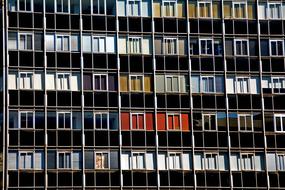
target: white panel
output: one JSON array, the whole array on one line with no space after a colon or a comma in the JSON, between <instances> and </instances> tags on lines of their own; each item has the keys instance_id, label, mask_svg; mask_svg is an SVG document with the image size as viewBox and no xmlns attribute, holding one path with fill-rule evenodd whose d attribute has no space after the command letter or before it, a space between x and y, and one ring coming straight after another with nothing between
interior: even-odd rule
<instances>
[{"instance_id":1,"label":"white panel","mask_svg":"<svg viewBox=\"0 0 285 190\"><path fill-rule=\"evenodd\" d=\"M107 53L114 53L115 51L115 38L110 36L107 36L106 39L106 47L107 45L106 49Z\"/></svg>"},{"instance_id":2,"label":"white panel","mask_svg":"<svg viewBox=\"0 0 285 190\"><path fill-rule=\"evenodd\" d=\"M8 89L16 89L17 88L17 84L16 75L15 73L12 74L11 72L8 76Z\"/></svg>"},{"instance_id":3,"label":"white panel","mask_svg":"<svg viewBox=\"0 0 285 190\"><path fill-rule=\"evenodd\" d=\"M42 90L43 88L43 78L41 73L34 73L33 77L35 78L33 78L34 82L33 80L34 88L34 89L38 90Z\"/></svg>"},{"instance_id":4,"label":"white panel","mask_svg":"<svg viewBox=\"0 0 285 190\"><path fill-rule=\"evenodd\" d=\"M189 153L183 153L182 156L182 166L183 170L190 170L191 168L191 158L190 160L191 157Z\"/></svg>"},{"instance_id":5,"label":"white panel","mask_svg":"<svg viewBox=\"0 0 285 190\"><path fill-rule=\"evenodd\" d=\"M71 38L71 51L79 51L79 43L80 45L79 41L80 43L79 36L77 35L72 35Z\"/></svg>"},{"instance_id":6,"label":"white panel","mask_svg":"<svg viewBox=\"0 0 285 190\"><path fill-rule=\"evenodd\" d=\"M267 169L270 171L276 171L276 155L273 153L269 153L266 155L267 159Z\"/></svg>"},{"instance_id":7,"label":"white panel","mask_svg":"<svg viewBox=\"0 0 285 190\"><path fill-rule=\"evenodd\" d=\"M266 78L268 77L265 78L265 76L262 80L262 83L261 81L262 88L269 88L270 78Z\"/></svg>"},{"instance_id":8,"label":"white panel","mask_svg":"<svg viewBox=\"0 0 285 190\"><path fill-rule=\"evenodd\" d=\"M122 153L121 158L121 166L122 170L129 170L130 169L129 164L130 166L129 161L129 154L127 153Z\"/></svg>"},{"instance_id":9,"label":"white panel","mask_svg":"<svg viewBox=\"0 0 285 190\"><path fill-rule=\"evenodd\" d=\"M262 155L255 155L255 169L256 171L260 171L263 170L263 159Z\"/></svg>"},{"instance_id":10,"label":"white panel","mask_svg":"<svg viewBox=\"0 0 285 190\"><path fill-rule=\"evenodd\" d=\"M118 3L118 16L126 16L125 13L126 11L125 6L126 8L125 1L126 0L119 0Z\"/></svg>"},{"instance_id":11,"label":"white panel","mask_svg":"<svg viewBox=\"0 0 285 190\"><path fill-rule=\"evenodd\" d=\"M250 81L250 92L251 94L255 94L259 93L258 79L256 78L251 78Z\"/></svg>"},{"instance_id":12,"label":"white panel","mask_svg":"<svg viewBox=\"0 0 285 190\"><path fill-rule=\"evenodd\" d=\"M227 78L226 81L226 92L231 94L234 93L234 78Z\"/></svg>"},{"instance_id":13,"label":"white panel","mask_svg":"<svg viewBox=\"0 0 285 190\"><path fill-rule=\"evenodd\" d=\"M154 168L154 154L152 153L147 153L145 154L146 158L146 169L149 170L153 170Z\"/></svg>"},{"instance_id":14,"label":"white panel","mask_svg":"<svg viewBox=\"0 0 285 190\"><path fill-rule=\"evenodd\" d=\"M45 83L47 91L48 90L55 90L55 74L46 74L46 79Z\"/></svg>"},{"instance_id":15,"label":"white panel","mask_svg":"<svg viewBox=\"0 0 285 190\"><path fill-rule=\"evenodd\" d=\"M122 37L120 37L119 40L119 53L122 54L126 54L126 38Z\"/></svg>"},{"instance_id":16,"label":"white panel","mask_svg":"<svg viewBox=\"0 0 285 190\"><path fill-rule=\"evenodd\" d=\"M92 50L91 46L92 48L91 41L91 36L82 36L82 41L83 47L82 48L83 52L91 52Z\"/></svg>"},{"instance_id":17,"label":"white panel","mask_svg":"<svg viewBox=\"0 0 285 190\"><path fill-rule=\"evenodd\" d=\"M202 155L200 154L195 154L194 157L194 165L195 163L194 168L197 170L201 170L203 167L202 159Z\"/></svg>"},{"instance_id":18,"label":"white panel","mask_svg":"<svg viewBox=\"0 0 285 190\"><path fill-rule=\"evenodd\" d=\"M145 17L150 16L150 11L149 7L150 5L150 1L148 0L143 0L142 3L142 16L143 16Z\"/></svg>"},{"instance_id":19,"label":"white panel","mask_svg":"<svg viewBox=\"0 0 285 190\"><path fill-rule=\"evenodd\" d=\"M156 75L156 91L159 92L164 92L165 91L164 76L162 75Z\"/></svg>"},{"instance_id":20,"label":"white panel","mask_svg":"<svg viewBox=\"0 0 285 190\"><path fill-rule=\"evenodd\" d=\"M191 76L192 93L196 93L200 92L200 87L199 76Z\"/></svg>"},{"instance_id":21,"label":"white panel","mask_svg":"<svg viewBox=\"0 0 285 190\"><path fill-rule=\"evenodd\" d=\"M266 5L264 4L260 5L258 5L258 13L259 19L265 19L266 13Z\"/></svg>"},{"instance_id":22,"label":"white panel","mask_svg":"<svg viewBox=\"0 0 285 190\"><path fill-rule=\"evenodd\" d=\"M186 92L186 83L185 76L180 76L180 92Z\"/></svg>"},{"instance_id":23,"label":"white panel","mask_svg":"<svg viewBox=\"0 0 285 190\"><path fill-rule=\"evenodd\" d=\"M73 152L72 155L73 169L80 169L80 153L78 152Z\"/></svg>"},{"instance_id":24,"label":"white panel","mask_svg":"<svg viewBox=\"0 0 285 190\"><path fill-rule=\"evenodd\" d=\"M44 155L43 157L43 152L35 152L34 155L34 168L37 169L44 169L43 161Z\"/></svg>"},{"instance_id":25,"label":"white panel","mask_svg":"<svg viewBox=\"0 0 285 190\"><path fill-rule=\"evenodd\" d=\"M240 167L239 166L240 164L239 163L238 154L232 154L230 157L231 166L231 170L236 171L238 171Z\"/></svg>"},{"instance_id":26,"label":"white panel","mask_svg":"<svg viewBox=\"0 0 285 190\"><path fill-rule=\"evenodd\" d=\"M18 156L16 152L11 152L9 153L8 154L8 169L17 169L17 158Z\"/></svg>"},{"instance_id":27,"label":"white panel","mask_svg":"<svg viewBox=\"0 0 285 190\"><path fill-rule=\"evenodd\" d=\"M283 19L285 19L285 4L283 4L282 7L282 11Z\"/></svg>"},{"instance_id":28,"label":"white panel","mask_svg":"<svg viewBox=\"0 0 285 190\"><path fill-rule=\"evenodd\" d=\"M79 89L80 84L79 77L78 75L73 75L75 74L71 75L70 80L70 84L71 86L70 87L71 91L78 91Z\"/></svg>"},{"instance_id":29,"label":"white panel","mask_svg":"<svg viewBox=\"0 0 285 190\"><path fill-rule=\"evenodd\" d=\"M225 170L226 169L226 165L224 164L226 164L225 159L225 155L219 155L218 158L219 168L217 169L221 170Z\"/></svg>"},{"instance_id":30,"label":"white panel","mask_svg":"<svg viewBox=\"0 0 285 190\"><path fill-rule=\"evenodd\" d=\"M142 50L143 54L150 54L151 52L150 53L151 49L150 46L151 48L150 43L150 38L143 38L142 42L143 40L143 44L142 48L143 46Z\"/></svg>"},{"instance_id":31,"label":"white panel","mask_svg":"<svg viewBox=\"0 0 285 190\"><path fill-rule=\"evenodd\" d=\"M54 51L55 49L55 45L54 40L55 42L55 36L52 34L47 34L45 37L46 50L49 51Z\"/></svg>"},{"instance_id":32,"label":"white panel","mask_svg":"<svg viewBox=\"0 0 285 190\"><path fill-rule=\"evenodd\" d=\"M166 164L165 160L166 162L166 158L165 154L161 153L159 154L158 155L158 160L157 158L158 168L160 170L165 170L166 168Z\"/></svg>"}]
</instances>

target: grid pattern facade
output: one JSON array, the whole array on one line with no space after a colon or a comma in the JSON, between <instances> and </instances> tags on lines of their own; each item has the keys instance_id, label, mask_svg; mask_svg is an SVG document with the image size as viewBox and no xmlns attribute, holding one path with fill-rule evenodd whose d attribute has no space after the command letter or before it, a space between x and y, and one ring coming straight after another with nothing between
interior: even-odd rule
<instances>
[{"instance_id":1,"label":"grid pattern facade","mask_svg":"<svg viewBox=\"0 0 285 190\"><path fill-rule=\"evenodd\" d=\"M0 79L3 84L3 108L4 140L3 189L211 189L285 189L285 66L284 59L285 1L247 0L234 1L224 0L201 1L192 0L3 0L3 75Z\"/></svg>"}]
</instances>

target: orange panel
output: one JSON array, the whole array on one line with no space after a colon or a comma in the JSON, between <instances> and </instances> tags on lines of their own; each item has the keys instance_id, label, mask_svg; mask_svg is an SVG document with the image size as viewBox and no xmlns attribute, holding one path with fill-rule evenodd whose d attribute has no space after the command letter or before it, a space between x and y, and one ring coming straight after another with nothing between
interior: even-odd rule
<instances>
[{"instance_id":1,"label":"orange panel","mask_svg":"<svg viewBox=\"0 0 285 190\"><path fill-rule=\"evenodd\" d=\"M121 113L121 129L124 130L129 130L130 128L130 120L129 122L130 117L129 113Z\"/></svg>"},{"instance_id":2,"label":"orange panel","mask_svg":"<svg viewBox=\"0 0 285 190\"><path fill-rule=\"evenodd\" d=\"M144 130L144 116L143 115L139 115L138 118L138 129L142 130L143 128Z\"/></svg>"},{"instance_id":3,"label":"orange panel","mask_svg":"<svg viewBox=\"0 0 285 190\"><path fill-rule=\"evenodd\" d=\"M172 115L168 115L168 128L169 130L173 130L173 116Z\"/></svg>"},{"instance_id":4,"label":"orange panel","mask_svg":"<svg viewBox=\"0 0 285 190\"><path fill-rule=\"evenodd\" d=\"M174 117L174 124L173 129L178 130L180 129L180 126L179 117L180 116L176 115Z\"/></svg>"},{"instance_id":5,"label":"orange panel","mask_svg":"<svg viewBox=\"0 0 285 190\"><path fill-rule=\"evenodd\" d=\"M145 114L146 118L146 130L153 130L153 114L151 113L147 113Z\"/></svg>"},{"instance_id":6,"label":"orange panel","mask_svg":"<svg viewBox=\"0 0 285 190\"><path fill-rule=\"evenodd\" d=\"M137 115L133 114L135 115L132 115L132 123L131 127L132 125L132 131L134 129L138 129L137 126L138 128L137 123Z\"/></svg>"},{"instance_id":7,"label":"orange panel","mask_svg":"<svg viewBox=\"0 0 285 190\"><path fill-rule=\"evenodd\" d=\"M166 124L165 126L166 118L166 117L164 113L158 113L157 116L157 129L160 130L166 130Z\"/></svg>"},{"instance_id":8,"label":"orange panel","mask_svg":"<svg viewBox=\"0 0 285 190\"><path fill-rule=\"evenodd\" d=\"M182 130L185 131L189 131L189 118L188 114L181 114L182 122Z\"/></svg>"}]
</instances>

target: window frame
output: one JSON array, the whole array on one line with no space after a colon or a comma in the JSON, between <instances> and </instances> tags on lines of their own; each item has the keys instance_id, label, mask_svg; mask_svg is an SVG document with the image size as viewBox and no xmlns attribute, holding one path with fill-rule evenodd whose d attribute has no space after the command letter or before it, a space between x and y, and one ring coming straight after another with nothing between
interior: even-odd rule
<instances>
[{"instance_id":1,"label":"window frame","mask_svg":"<svg viewBox=\"0 0 285 190\"><path fill-rule=\"evenodd\" d=\"M167 130L172 131L180 131L182 127L181 115L178 113L168 113L166 114L167 118ZM179 126L178 126L179 128L177 129L176 130L174 126L175 122L175 116L179 116L178 117L179 122L178 120ZM171 116L173 117L172 120L173 129L170 129L169 126L169 122L168 117Z\"/></svg>"},{"instance_id":2,"label":"window frame","mask_svg":"<svg viewBox=\"0 0 285 190\"><path fill-rule=\"evenodd\" d=\"M109 170L110 168L110 153L107 151L95 151L94 154L94 166L95 170ZM98 168L96 166L97 162L96 161L97 155L98 155L100 154L102 156L107 155L107 168ZM104 162L102 165L102 163L100 164L104 167Z\"/></svg>"},{"instance_id":3,"label":"window frame","mask_svg":"<svg viewBox=\"0 0 285 190\"><path fill-rule=\"evenodd\" d=\"M33 151L19 151L18 156L19 161L18 162L18 166L19 170L33 170L35 169L35 165L34 160L35 162L34 153ZM21 154L25 154L26 155L24 156L31 155L31 167L29 168L23 167L21 163L22 163ZM26 156L24 160L25 167L26 165Z\"/></svg>"},{"instance_id":4,"label":"window frame","mask_svg":"<svg viewBox=\"0 0 285 190\"><path fill-rule=\"evenodd\" d=\"M244 56L248 56L250 55L249 52L249 40L247 39L234 39L234 55L240 57ZM237 43L239 42L241 43L240 52L242 52L243 52L243 48L242 46L243 42L246 42L246 47L247 45L246 50L246 54L242 54L242 53L241 54L237 54Z\"/></svg>"},{"instance_id":5,"label":"window frame","mask_svg":"<svg viewBox=\"0 0 285 190\"><path fill-rule=\"evenodd\" d=\"M142 39L143 41L142 37L128 37L127 46L128 52L126 53L131 54L142 54ZM137 43L138 41L139 45L138 43L139 47L139 53L137 50L136 52L134 51L133 50L136 49L134 45L135 45L135 41ZM132 49L131 48L132 45Z\"/></svg>"},{"instance_id":6,"label":"window frame","mask_svg":"<svg viewBox=\"0 0 285 190\"><path fill-rule=\"evenodd\" d=\"M215 76L201 76L200 79L200 87L201 87L200 89L201 93L209 94L214 93L216 93L216 87ZM211 77L213 80L213 92L212 92L208 89L210 89L209 87L210 85L209 80ZM204 91L203 79L207 79L207 85L208 91Z\"/></svg>"},{"instance_id":7,"label":"window frame","mask_svg":"<svg viewBox=\"0 0 285 190\"><path fill-rule=\"evenodd\" d=\"M127 16L135 17L139 17L142 16L142 1L140 0L126 0L126 6ZM138 10L138 15L130 14L129 8L130 4L129 2L138 2L138 7L139 5Z\"/></svg>"},{"instance_id":8,"label":"window frame","mask_svg":"<svg viewBox=\"0 0 285 190\"><path fill-rule=\"evenodd\" d=\"M72 112L64 111L59 111L57 112L56 113L56 129L61 130L69 130L73 129L72 116ZM63 128L59 127L59 115L60 115L63 114L64 116L64 126ZM70 124L70 128L66 128L65 125L66 125L65 120L66 120L66 116L64 115L69 114L70 116L70 122L69 120Z\"/></svg>"},{"instance_id":9,"label":"window frame","mask_svg":"<svg viewBox=\"0 0 285 190\"><path fill-rule=\"evenodd\" d=\"M33 90L34 88L34 82L33 78L34 80L33 72L19 72L18 74L18 78L17 83L19 91L20 90ZM29 78L30 82L30 88L25 88L25 79L28 78ZM21 88L21 80L23 80L23 85ZM21 77L21 75L25 75L25 77Z\"/></svg>"},{"instance_id":10,"label":"window frame","mask_svg":"<svg viewBox=\"0 0 285 190\"><path fill-rule=\"evenodd\" d=\"M55 5L55 13L64 14L69 14L70 12L70 0L55 0L54 7ZM64 1L67 1L68 5L67 4L68 8L68 11L66 12L64 11L63 4ZM59 12L58 7L57 5L58 1L61 1L61 9Z\"/></svg>"},{"instance_id":11,"label":"window frame","mask_svg":"<svg viewBox=\"0 0 285 190\"><path fill-rule=\"evenodd\" d=\"M17 8L17 11L20 12L33 12L33 4L34 4L33 0L30 0L30 11L27 11L26 8L27 10L27 0L23 0L25 1L25 10L22 10L20 10L20 0L16 0L17 6L16 4ZM9 9L10 11L10 8Z\"/></svg>"},{"instance_id":12,"label":"window frame","mask_svg":"<svg viewBox=\"0 0 285 190\"><path fill-rule=\"evenodd\" d=\"M105 92L109 90L108 87L108 74L93 74L93 81L94 79L93 86L93 90L96 91ZM96 76L100 76L100 89L96 89L95 86L95 78ZM101 84L102 80L102 76L105 76L106 77L105 86L106 84L106 89L102 89L102 85Z\"/></svg>"},{"instance_id":13,"label":"window frame","mask_svg":"<svg viewBox=\"0 0 285 190\"><path fill-rule=\"evenodd\" d=\"M240 1L234 2L233 0L232 5L232 17L235 19L248 19L248 10L247 1ZM235 11L235 5L238 5L240 10L241 8L242 3L245 7L245 17L240 17L238 16L240 15L236 16ZM239 14L241 14L240 11Z\"/></svg>"},{"instance_id":14,"label":"window frame","mask_svg":"<svg viewBox=\"0 0 285 190\"><path fill-rule=\"evenodd\" d=\"M17 37L17 47L18 45L17 49L21 51L33 51L34 49L34 35L33 33L25 32L18 32ZM29 49L27 48L28 44L27 46L28 41L27 40L27 36L31 36L31 49ZM21 36L24 36L25 38L24 46L25 46L22 50L21 46Z\"/></svg>"},{"instance_id":15,"label":"window frame","mask_svg":"<svg viewBox=\"0 0 285 190\"><path fill-rule=\"evenodd\" d=\"M202 130L205 131L215 131L219 130L216 128L218 127L217 124L218 124L217 119L217 114L215 113L202 113ZM205 116L208 116L209 118L209 122L208 120L211 129L205 129ZM212 122L210 122L213 116L215 117L215 125L213 130L211 123Z\"/></svg>"},{"instance_id":16,"label":"window frame","mask_svg":"<svg viewBox=\"0 0 285 190\"><path fill-rule=\"evenodd\" d=\"M131 130L140 131L144 131L146 128L146 118L145 113L141 112L137 112L135 113L130 113L130 121L131 119L130 124L130 126ZM142 129L138 128L134 128L133 126L134 126L132 119L134 115L136 118L136 125L137 127L139 123L138 122L138 117L141 116L143 117L143 127Z\"/></svg>"},{"instance_id":17,"label":"window frame","mask_svg":"<svg viewBox=\"0 0 285 190\"><path fill-rule=\"evenodd\" d=\"M162 8L161 12L163 17L172 18L177 16L177 11L178 13L177 8L177 1L175 0L162 0L162 6L161 10ZM171 4L174 3L174 9L173 16L169 15L170 16L167 16L166 11L166 4L168 4L168 6Z\"/></svg>"},{"instance_id":18,"label":"window frame","mask_svg":"<svg viewBox=\"0 0 285 190\"><path fill-rule=\"evenodd\" d=\"M217 153L213 153L205 152L204 155L204 170L210 171L214 171L219 170L219 154ZM215 167L216 166L214 169L209 167L210 166L209 157L206 156L210 155L210 158L213 158L215 163Z\"/></svg>"},{"instance_id":19,"label":"window frame","mask_svg":"<svg viewBox=\"0 0 285 190\"><path fill-rule=\"evenodd\" d=\"M210 38L199 38L199 55L206 56L212 56L214 53L213 54L214 50L214 40ZM208 47L208 43L207 42L210 41L211 41L211 53L209 54L207 53L202 53L202 41L206 41L206 48L207 46L206 51L207 52Z\"/></svg>"},{"instance_id":20,"label":"window frame","mask_svg":"<svg viewBox=\"0 0 285 190\"><path fill-rule=\"evenodd\" d=\"M235 93L240 94L250 94L251 92L250 77L236 77L235 82ZM244 87L243 85L241 86L238 85L240 83L239 81L241 78L243 83L244 82L246 78L247 82L247 92L244 91ZM238 90L238 86L239 86L239 89L241 90Z\"/></svg>"},{"instance_id":21,"label":"window frame","mask_svg":"<svg viewBox=\"0 0 285 190\"><path fill-rule=\"evenodd\" d=\"M71 89L71 74L69 73L56 73L56 86L56 90L65 91L70 91ZM58 82L57 80L60 80L59 76L63 76L65 78L66 75L67 77L67 88L63 87L62 83L60 86L59 84L58 86ZM62 82L63 81L59 81L61 84ZM60 87L62 88L59 88Z\"/></svg>"},{"instance_id":22,"label":"window frame","mask_svg":"<svg viewBox=\"0 0 285 190\"><path fill-rule=\"evenodd\" d=\"M181 89L180 84L180 76L176 75L165 75L165 92L168 93L180 93ZM179 90L175 91L173 89L173 82L174 84L173 78L176 78L177 76L178 82L178 86L177 84L178 89ZM168 87L168 84L167 79L170 78L171 78L171 85L172 89L173 90L169 91L167 85Z\"/></svg>"},{"instance_id":23,"label":"window frame","mask_svg":"<svg viewBox=\"0 0 285 190\"><path fill-rule=\"evenodd\" d=\"M285 154L283 154L277 153L276 156L276 160L277 170L280 171L284 171L285 169ZM278 157L281 157L283 163L280 163L280 158ZM282 165L283 167L284 168L281 167Z\"/></svg>"},{"instance_id":24,"label":"window frame","mask_svg":"<svg viewBox=\"0 0 285 190\"><path fill-rule=\"evenodd\" d=\"M164 46L163 47L163 51L165 55L178 55L179 53L179 47L178 38L172 37L165 37L164 39L163 37L163 42ZM174 50L172 47L171 49L171 53L169 50L170 49L165 47L168 46L170 41L174 41L174 46L175 44ZM166 48L168 51L169 52L166 52ZM171 45L173 43L170 43L170 47Z\"/></svg>"},{"instance_id":25,"label":"window frame","mask_svg":"<svg viewBox=\"0 0 285 190\"><path fill-rule=\"evenodd\" d=\"M271 77L271 85L272 93L275 94L284 94L284 92L280 92L280 88L281 89L284 89L285 92L285 89L285 77ZM275 84L274 81L274 80L278 80L278 83L282 86L279 88L275 87L276 82ZM276 92L275 93L275 89L279 91L279 92ZM284 81L284 87L282 82L282 81Z\"/></svg>"},{"instance_id":26,"label":"window frame","mask_svg":"<svg viewBox=\"0 0 285 190\"><path fill-rule=\"evenodd\" d=\"M92 36L92 53L100 54L101 53L106 53L107 51L106 36ZM94 41L94 39L98 39L98 51L95 51L95 45L96 45ZM101 46L100 39L103 39L104 41L104 48L103 48L104 50L103 51L99 50L101 49Z\"/></svg>"},{"instance_id":27,"label":"window frame","mask_svg":"<svg viewBox=\"0 0 285 190\"><path fill-rule=\"evenodd\" d=\"M285 131L285 123L283 123L283 117L285 121L285 114L274 114L274 132L280 133L284 133ZM277 123L276 119L279 118L280 120L280 126L281 130L277 130Z\"/></svg>"},{"instance_id":28,"label":"window frame","mask_svg":"<svg viewBox=\"0 0 285 190\"><path fill-rule=\"evenodd\" d=\"M168 152L167 157L167 168L170 170L183 170L183 164L182 157L182 153L178 152ZM172 159L174 162L172 164L173 168L170 167L170 161L171 157L175 156L173 157L176 158L178 155L179 161L179 166L181 167L177 168L176 167L176 159Z\"/></svg>"},{"instance_id":29,"label":"window frame","mask_svg":"<svg viewBox=\"0 0 285 190\"><path fill-rule=\"evenodd\" d=\"M212 19L213 17L212 2L213 1L198 1L197 4L197 15L199 19ZM210 4L210 8L209 6L210 11L210 15L208 16L202 17L200 11L200 6L202 3L205 7L206 4Z\"/></svg>"},{"instance_id":30,"label":"window frame","mask_svg":"<svg viewBox=\"0 0 285 190\"><path fill-rule=\"evenodd\" d=\"M72 152L64 151L60 151L58 152L57 153L57 169L64 170L71 170L73 167L73 163ZM64 167L60 167L59 158L60 154L64 154ZM70 163L70 167L67 168L65 164L66 164L66 155L69 154L70 156L70 161L69 159Z\"/></svg>"},{"instance_id":31,"label":"window frame","mask_svg":"<svg viewBox=\"0 0 285 190\"><path fill-rule=\"evenodd\" d=\"M104 6L103 4L104 8L104 13L102 14L100 12L100 8L99 8L100 6L100 0L97 0L98 2L97 6L99 4L98 8L99 10L99 13L94 13L94 0L91 0L91 14L93 15L106 15L107 11L107 5L105 0L103 0L104 4L103 2Z\"/></svg>"},{"instance_id":32,"label":"window frame","mask_svg":"<svg viewBox=\"0 0 285 190\"><path fill-rule=\"evenodd\" d=\"M269 39L269 53L270 51L269 55L272 56L276 57L280 57L284 56L284 40L280 39ZM282 53L280 56L278 53L278 42L281 42L282 44ZM276 51L277 49L277 55L273 55L272 52L273 48L272 43L276 42L274 43L276 43L275 46L276 44L275 48L277 45Z\"/></svg>"},{"instance_id":33,"label":"window frame","mask_svg":"<svg viewBox=\"0 0 285 190\"><path fill-rule=\"evenodd\" d=\"M274 2L268 2L266 10L266 12L267 16L266 14L267 19L274 20L281 20L283 18L282 3ZM275 9L277 5L280 6L278 10L280 11L280 16L279 18L275 18L271 17L271 13L272 13L270 6L273 5L274 5L274 7Z\"/></svg>"},{"instance_id":34,"label":"window frame","mask_svg":"<svg viewBox=\"0 0 285 190\"><path fill-rule=\"evenodd\" d=\"M129 75L129 91L135 93L145 92L144 91L144 75ZM133 77L137 78L134 80L139 80L137 79L141 78L141 83L142 87L141 85L142 89L140 90L132 90L132 77Z\"/></svg>"},{"instance_id":35,"label":"window frame","mask_svg":"<svg viewBox=\"0 0 285 190\"><path fill-rule=\"evenodd\" d=\"M22 110L18 112L18 128L20 129L31 130L35 129L35 112L33 111L24 111ZM26 120L26 126L27 124L27 117L29 113L32 113L32 119L33 121L32 128L27 127L25 128L22 127L21 122L22 122L21 119L22 115L20 114L25 114Z\"/></svg>"},{"instance_id":36,"label":"window frame","mask_svg":"<svg viewBox=\"0 0 285 190\"><path fill-rule=\"evenodd\" d=\"M238 120L238 130L242 132L253 132L254 127L253 123L254 125L253 119L253 115L248 113L244 113L240 114L238 112L237 116ZM249 131L248 129L246 120L245 122L246 126L245 125L245 129L241 129L241 117L246 117L246 119L249 115L250 117L251 127Z\"/></svg>"},{"instance_id":37,"label":"window frame","mask_svg":"<svg viewBox=\"0 0 285 190\"><path fill-rule=\"evenodd\" d=\"M94 119L93 117L94 122L93 120L94 125L94 129L97 130L103 131L108 130L109 130L109 112L94 112L93 115ZM107 126L106 130L105 128L102 128L103 124L103 117L102 117L105 113L107 116ZM100 115L100 118L101 128L97 128L96 123L96 115Z\"/></svg>"},{"instance_id":38,"label":"window frame","mask_svg":"<svg viewBox=\"0 0 285 190\"><path fill-rule=\"evenodd\" d=\"M55 50L59 52L70 52L71 48L71 37L70 35L62 34L56 34L55 43ZM68 40L68 45L67 50L64 48L66 48L64 44L64 40L67 36ZM61 49L59 49L58 44L58 39L60 39L61 45Z\"/></svg>"},{"instance_id":39,"label":"window frame","mask_svg":"<svg viewBox=\"0 0 285 190\"><path fill-rule=\"evenodd\" d=\"M251 171L255 170L255 157L254 153L241 153L240 156L240 170L243 171ZM253 168L248 169L247 167L246 169L245 161L243 157L244 156L246 156L246 159L250 159L250 160L252 167Z\"/></svg>"},{"instance_id":40,"label":"window frame","mask_svg":"<svg viewBox=\"0 0 285 190\"><path fill-rule=\"evenodd\" d=\"M132 157L131 162L132 170L146 170L146 153L144 152L132 152L131 155L131 159ZM138 165L138 160L137 156L139 156L142 155L143 157L143 168L139 168ZM134 166L134 161L132 160L136 159L136 169Z\"/></svg>"}]
</instances>

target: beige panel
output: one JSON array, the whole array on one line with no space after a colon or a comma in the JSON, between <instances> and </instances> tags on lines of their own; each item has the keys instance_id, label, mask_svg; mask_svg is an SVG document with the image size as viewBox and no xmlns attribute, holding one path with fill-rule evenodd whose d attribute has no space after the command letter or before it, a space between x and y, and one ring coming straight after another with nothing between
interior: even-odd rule
<instances>
[{"instance_id":1,"label":"beige panel","mask_svg":"<svg viewBox=\"0 0 285 190\"><path fill-rule=\"evenodd\" d=\"M183 39L179 39L179 54L181 55L185 55L185 51L186 53L185 48L185 41L187 40Z\"/></svg>"},{"instance_id":2,"label":"beige panel","mask_svg":"<svg viewBox=\"0 0 285 190\"><path fill-rule=\"evenodd\" d=\"M157 55L162 54L162 39L161 38L159 39L155 39L155 54Z\"/></svg>"},{"instance_id":3,"label":"beige panel","mask_svg":"<svg viewBox=\"0 0 285 190\"><path fill-rule=\"evenodd\" d=\"M46 84L46 89L49 90L55 90L55 74L47 74L46 77L45 86Z\"/></svg>"},{"instance_id":4,"label":"beige panel","mask_svg":"<svg viewBox=\"0 0 285 190\"><path fill-rule=\"evenodd\" d=\"M79 89L79 83L80 85L79 80L79 76L77 75L73 75L75 74L71 75L70 80L70 84L71 86L70 87L71 91L78 91Z\"/></svg>"},{"instance_id":5,"label":"beige panel","mask_svg":"<svg viewBox=\"0 0 285 190\"><path fill-rule=\"evenodd\" d=\"M224 17L227 18L231 18L231 5L229 4L224 4Z\"/></svg>"},{"instance_id":6,"label":"beige panel","mask_svg":"<svg viewBox=\"0 0 285 190\"><path fill-rule=\"evenodd\" d=\"M43 78L41 73L35 73L33 76L33 81L34 79L33 83L34 85L34 89L38 90L42 90L43 88L43 84L42 86L43 82Z\"/></svg>"},{"instance_id":7,"label":"beige panel","mask_svg":"<svg viewBox=\"0 0 285 190\"><path fill-rule=\"evenodd\" d=\"M149 76L145 76L144 79L144 91L147 92L151 92L152 91L151 82L151 77Z\"/></svg>"},{"instance_id":8,"label":"beige panel","mask_svg":"<svg viewBox=\"0 0 285 190\"><path fill-rule=\"evenodd\" d=\"M161 6L159 2L153 2L153 16L156 17L161 17Z\"/></svg>"},{"instance_id":9,"label":"beige panel","mask_svg":"<svg viewBox=\"0 0 285 190\"><path fill-rule=\"evenodd\" d=\"M212 7L213 11L213 17L216 18L220 18L220 12L219 7L219 3L213 3Z\"/></svg>"},{"instance_id":10,"label":"beige panel","mask_svg":"<svg viewBox=\"0 0 285 190\"><path fill-rule=\"evenodd\" d=\"M196 3L194 2L189 2L188 6L189 10L188 8L188 13L190 18L196 18L197 16L196 9L197 11L196 7Z\"/></svg>"},{"instance_id":11,"label":"beige panel","mask_svg":"<svg viewBox=\"0 0 285 190\"><path fill-rule=\"evenodd\" d=\"M126 76L120 76L120 91L125 92L129 91L128 90L128 77Z\"/></svg>"},{"instance_id":12,"label":"beige panel","mask_svg":"<svg viewBox=\"0 0 285 190\"><path fill-rule=\"evenodd\" d=\"M143 54L150 54L151 53L150 38L145 38L141 41L143 41L143 45L142 43L143 47L142 50Z\"/></svg>"},{"instance_id":13,"label":"beige panel","mask_svg":"<svg viewBox=\"0 0 285 190\"><path fill-rule=\"evenodd\" d=\"M179 1L178 3L177 1L177 6L178 16L179 18L184 17L185 17L185 5L184 1Z\"/></svg>"},{"instance_id":14,"label":"beige panel","mask_svg":"<svg viewBox=\"0 0 285 190\"><path fill-rule=\"evenodd\" d=\"M119 53L122 54L126 54L126 38L124 37L120 37L119 40Z\"/></svg>"},{"instance_id":15,"label":"beige panel","mask_svg":"<svg viewBox=\"0 0 285 190\"><path fill-rule=\"evenodd\" d=\"M248 10L248 18L251 19L255 19L256 12L255 11L255 6L254 8L253 4L248 4L247 8Z\"/></svg>"}]
</instances>

